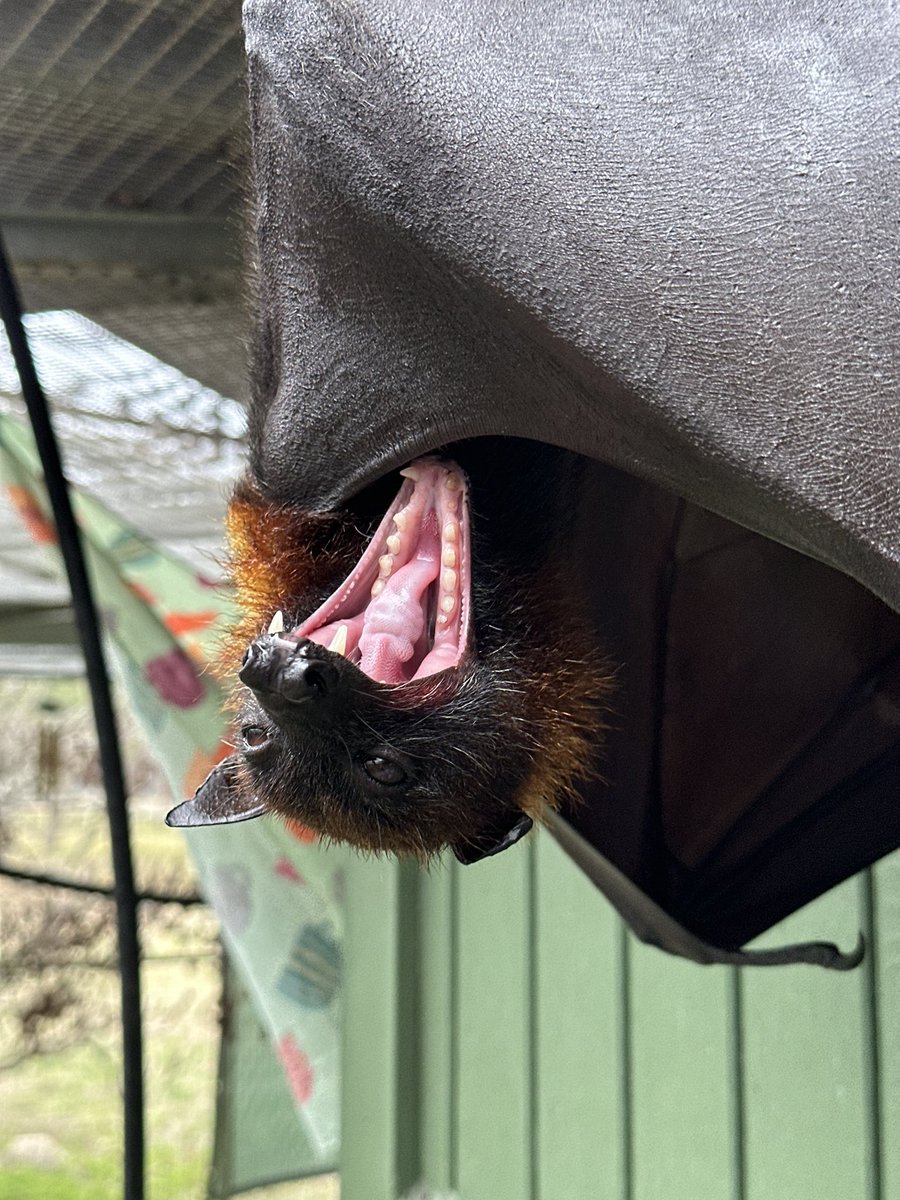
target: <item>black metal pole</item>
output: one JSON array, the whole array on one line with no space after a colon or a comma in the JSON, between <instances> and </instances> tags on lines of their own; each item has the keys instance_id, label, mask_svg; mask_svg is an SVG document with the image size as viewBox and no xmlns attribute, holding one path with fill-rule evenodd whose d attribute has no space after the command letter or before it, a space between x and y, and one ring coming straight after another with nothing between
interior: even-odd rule
<instances>
[{"instance_id":1,"label":"black metal pole","mask_svg":"<svg viewBox=\"0 0 900 1200\"><path fill-rule=\"evenodd\" d=\"M114 874L121 990L124 1084L124 1200L144 1200L144 1126L143 1057L140 982L140 950L137 925L137 912L126 793L115 717L94 599L51 420L24 330L20 300L0 234L0 308L38 448L69 583L95 719L106 796Z\"/></svg>"}]
</instances>

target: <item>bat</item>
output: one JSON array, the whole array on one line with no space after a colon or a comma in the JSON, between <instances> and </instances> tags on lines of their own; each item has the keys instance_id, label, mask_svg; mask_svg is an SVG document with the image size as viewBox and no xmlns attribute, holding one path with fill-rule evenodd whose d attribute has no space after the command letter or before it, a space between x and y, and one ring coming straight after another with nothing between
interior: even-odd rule
<instances>
[{"instance_id":1,"label":"bat","mask_svg":"<svg viewBox=\"0 0 900 1200\"><path fill-rule=\"evenodd\" d=\"M564 530L578 490L578 462L568 453L488 440L415 461L399 473L399 491L384 511L380 487L339 512L311 514L264 494L253 476L243 480L232 500L228 520L233 575L245 616L232 635L234 666L242 685L237 702L238 753L217 768L175 820L235 820L269 810L302 822L328 837L372 850L429 856L448 846L466 863L513 844L545 810L577 795L577 783L600 770L598 748L613 676L589 619L586 593L567 564L570 550Z\"/></svg>"},{"instance_id":2,"label":"bat","mask_svg":"<svg viewBox=\"0 0 900 1200\"><path fill-rule=\"evenodd\" d=\"M444 845L468 862L512 844L535 819L562 830L574 856L671 924L646 936L675 948L676 929L728 953L900 843L900 618L900 398L897 393L894 231L896 189L887 176L898 111L885 92L893 55L889 25L863 0L824 27L807 5L787 5L778 24L779 55L755 55L742 8L724 3L713 28L696 9L652 7L631 23L608 6L527 7L497 30L493 5L455 2L434 16L423 44L413 11L387 0L361 14L308 0L254 0L245 7L253 162L253 254L257 268L249 472L229 512L236 581L247 614L233 640L242 745L171 820L236 820L274 809L337 838L426 857ZM839 70L815 74L805 50L813 27ZM419 513L411 541L395 518ZM407 579L419 599L399 601L387 612ZM442 531L457 527L455 566Z\"/></svg>"}]
</instances>

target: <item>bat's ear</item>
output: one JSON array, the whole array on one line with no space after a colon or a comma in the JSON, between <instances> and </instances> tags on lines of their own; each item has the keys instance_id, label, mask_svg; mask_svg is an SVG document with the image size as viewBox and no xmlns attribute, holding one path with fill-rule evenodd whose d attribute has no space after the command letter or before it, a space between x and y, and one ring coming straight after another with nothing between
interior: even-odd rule
<instances>
[{"instance_id":1,"label":"bat's ear","mask_svg":"<svg viewBox=\"0 0 900 1200\"><path fill-rule=\"evenodd\" d=\"M530 817L521 813L511 826L509 816L491 826L476 838L455 844L452 848L457 860L466 866L503 851L514 844L530 831L533 823Z\"/></svg>"},{"instance_id":2,"label":"bat's ear","mask_svg":"<svg viewBox=\"0 0 900 1200\"><path fill-rule=\"evenodd\" d=\"M215 767L198 789L193 798L182 803L169 812L166 818L166 824L174 827L192 827L223 824L244 821L261 815L268 810L254 793L243 786L237 769L240 760L235 756L229 756Z\"/></svg>"}]
</instances>

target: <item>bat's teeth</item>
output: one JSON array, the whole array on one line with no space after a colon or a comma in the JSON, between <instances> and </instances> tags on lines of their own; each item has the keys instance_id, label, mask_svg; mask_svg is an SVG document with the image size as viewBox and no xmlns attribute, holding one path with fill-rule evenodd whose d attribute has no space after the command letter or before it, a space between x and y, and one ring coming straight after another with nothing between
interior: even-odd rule
<instances>
[{"instance_id":1,"label":"bat's teeth","mask_svg":"<svg viewBox=\"0 0 900 1200\"><path fill-rule=\"evenodd\" d=\"M445 595L441 598L440 605L441 612L448 615L453 612L456 604L455 596L451 595Z\"/></svg>"},{"instance_id":2,"label":"bat's teeth","mask_svg":"<svg viewBox=\"0 0 900 1200\"><path fill-rule=\"evenodd\" d=\"M391 554L396 555L401 550L401 539L400 534L396 533L388 536L386 540L387 549Z\"/></svg>"},{"instance_id":3,"label":"bat's teeth","mask_svg":"<svg viewBox=\"0 0 900 1200\"><path fill-rule=\"evenodd\" d=\"M394 561L392 554L384 554L379 559L379 578L384 579L390 576Z\"/></svg>"},{"instance_id":4,"label":"bat's teeth","mask_svg":"<svg viewBox=\"0 0 900 1200\"><path fill-rule=\"evenodd\" d=\"M458 491L462 488L460 477L453 471L447 473L445 481L445 486L448 491Z\"/></svg>"},{"instance_id":5,"label":"bat's teeth","mask_svg":"<svg viewBox=\"0 0 900 1200\"><path fill-rule=\"evenodd\" d=\"M421 469L413 465L403 469L398 473L402 476L410 479L415 482L418 482L422 476Z\"/></svg>"},{"instance_id":6,"label":"bat's teeth","mask_svg":"<svg viewBox=\"0 0 900 1200\"><path fill-rule=\"evenodd\" d=\"M285 626L283 611L279 610L274 614L267 631L269 635L273 635L283 633Z\"/></svg>"},{"instance_id":7,"label":"bat's teeth","mask_svg":"<svg viewBox=\"0 0 900 1200\"><path fill-rule=\"evenodd\" d=\"M458 581L458 576L455 570L445 567L441 574L441 584L444 591L452 595L455 591Z\"/></svg>"},{"instance_id":8,"label":"bat's teeth","mask_svg":"<svg viewBox=\"0 0 900 1200\"><path fill-rule=\"evenodd\" d=\"M451 545L444 545L442 552L442 565L446 568L455 568L457 564L457 553L455 547Z\"/></svg>"},{"instance_id":9,"label":"bat's teeth","mask_svg":"<svg viewBox=\"0 0 900 1200\"><path fill-rule=\"evenodd\" d=\"M457 522L452 520L446 522L443 527L442 534L444 542L456 543L458 539L458 526Z\"/></svg>"},{"instance_id":10,"label":"bat's teeth","mask_svg":"<svg viewBox=\"0 0 900 1200\"><path fill-rule=\"evenodd\" d=\"M405 508L396 513L393 519L396 527L398 531L402 532L407 528L409 517Z\"/></svg>"},{"instance_id":11,"label":"bat's teeth","mask_svg":"<svg viewBox=\"0 0 900 1200\"><path fill-rule=\"evenodd\" d=\"M337 654L346 655L348 629L346 624L342 624L338 629L328 649Z\"/></svg>"},{"instance_id":12,"label":"bat's teeth","mask_svg":"<svg viewBox=\"0 0 900 1200\"><path fill-rule=\"evenodd\" d=\"M384 590L385 582L382 578L378 578L373 585L371 591L371 595L374 599Z\"/></svg>"}]
</instances>

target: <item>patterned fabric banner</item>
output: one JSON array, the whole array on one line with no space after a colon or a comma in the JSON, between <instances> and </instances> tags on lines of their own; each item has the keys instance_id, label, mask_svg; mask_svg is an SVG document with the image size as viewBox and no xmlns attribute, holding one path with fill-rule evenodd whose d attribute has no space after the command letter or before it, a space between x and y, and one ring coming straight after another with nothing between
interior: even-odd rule
<instances>
[{"instance_id":1,"label":"patterned fabric banner","mask_svg":"<svg viewBox=\"0 0 900 1200\"><path fill-rule=\"evenodd\" d=\"M309 831L266 817L237 826L185 830L206 897L220 918L225 942L278 1052L309 1139L323 1165L335 1162L339 1143L339 1055L342 906L345 850L321 848ZM115 666L132 708L166 773L177 801L190 796L215 764L230 751L223 689L210 672L222 626L231 613L228 594L136 533L91 496L74 491L73 504L83 537L95 594ZM53 549L57 540L30 431L8 416L0 415L0 469L11 500L35 540Z\"/></svg>"}]
</instances>

